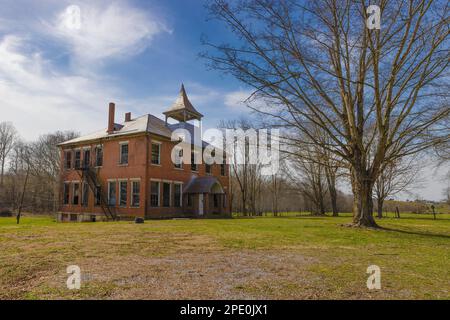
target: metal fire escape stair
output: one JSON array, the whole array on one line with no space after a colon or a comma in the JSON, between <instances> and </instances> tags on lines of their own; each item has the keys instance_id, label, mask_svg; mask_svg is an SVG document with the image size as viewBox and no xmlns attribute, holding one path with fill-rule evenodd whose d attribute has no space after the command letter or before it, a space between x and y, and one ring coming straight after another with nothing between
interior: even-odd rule
<instances>
[{"instance_id":1,"label":"metal fire escape stair","mask_svg":"<svg viewBox=\"0 0 450 320\"><path fill-rule=\"evenodd\" d=\"M97 191L97 187L100 187L100 195L99 199L100 201L100 205L107 219L107 220L112 219L113 221L117 220L117 216L111 209L108 203L107 198L103 191L103 189L99 180L96 172L90 167L81 167L76 169L82 181L85 181L94 194L94 198L96 198Z\"/></svg>"}]
</instances>

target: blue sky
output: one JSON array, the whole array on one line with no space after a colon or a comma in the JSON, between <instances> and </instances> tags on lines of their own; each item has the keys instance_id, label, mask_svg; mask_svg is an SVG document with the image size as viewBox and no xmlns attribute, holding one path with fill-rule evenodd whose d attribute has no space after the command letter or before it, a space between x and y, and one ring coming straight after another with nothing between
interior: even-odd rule
<instances>
[{"instance_id":1,"label":"blue sky","mask_svg":"<svg viewBox=\"0 0 450 320\"><path fill-rule=\"evenodd\" d=\"M106 127L108 105L110 101L116 102L116 121L121 122L125 112L131 111L134 116L150 113L158 116L174 103L182 81L194 106L204 115L204 127L215 127L220 120L236 118L248 115L248 111L242 103L251 92L235 79L207 69L206 62L198 57L199 52L205 50L200 41L202 34L218 43L230 41L229 35L222 25L215 21L207 21L207 13L202 0L120 0L116 1L96 0L2 0L0 14L0 121L12 121L24 139L31 140L36 139L38 135L58 130L75 130L85 134ZM404 199L418 197L437 200L442 199L442 190L447 182L440 181L444 169L434 170L430 167L425 169L427 178L422 187L414 190L415 196L405 195ZM76 5L80 9L81 19L80 28L73 28L69 7Z\"/></svg>"},{"instance_id":2,"label":"blue sky","mask_svg":"<svg viewBox=\"0 0 450 320\"><path fill-rule=\"evenodd\" d=\"M204 126L213 128L220 119L242 116L248 112L240 102L248 96L248 92L236 80L207 69L206 62L197 56L204 48L200 41L202 34L214 39L226 40L223 26L213 21L206 21L207 13L202 0L168 1L115 1L7 0L2 2L2 10L0 14L0 98L3 120L12 121L25 139L34 139L37 135L60 129L71 129L85 133L97 130L106 124L106 114L108 102L116 102L118 120L122 120L124 112L131 111L134 116L149 113L159 116L175 99L183 81L193 104L205 115ZM74 5L80 9L81 19L80 28L72 28L70 24L72 17L70 9Z\"/></svg>"}]
</instances>

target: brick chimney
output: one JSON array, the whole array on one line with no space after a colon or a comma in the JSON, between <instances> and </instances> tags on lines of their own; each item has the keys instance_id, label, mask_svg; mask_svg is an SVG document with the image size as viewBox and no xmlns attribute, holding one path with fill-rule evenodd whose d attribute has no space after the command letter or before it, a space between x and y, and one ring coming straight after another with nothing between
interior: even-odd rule
<instances>
[{"instance_id":1,"label":"brick chimney","mask_svg":"<svg viewBox=\"0 0 450 320\"><path fill-rule=\"evenodd\" d=\"M125 112L125 122L127 122L131 121L131 112L127 112L126 114Z\"/></svg>"},{"instance_id":2,"label":"brick chimney","mask_svg":"<svg viewBox=\"0 0 450 320\"><path fill-rule=\"evenodd\" d=\"M109 109L108 126L108 131L107 129L108 134L110 134L114 133L115 108L115 104L111 102L110 104L109 102Z\"/></svg>"}]
</instances>

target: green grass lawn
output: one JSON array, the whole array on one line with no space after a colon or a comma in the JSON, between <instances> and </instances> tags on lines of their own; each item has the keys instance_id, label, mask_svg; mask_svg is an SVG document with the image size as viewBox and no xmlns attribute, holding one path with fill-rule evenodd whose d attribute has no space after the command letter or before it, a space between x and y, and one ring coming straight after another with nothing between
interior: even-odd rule
<instances>
[{"instance_id":1,"label":"green grass lawn","mask_svg":"<svg viewBox=\"0 0 450 320\"><path fill-rule=\"evenodd\" d=\"M377 221L385 230L367 230L340 226L351 221L350 214L337 218L327 217L291 216L283 217L241 218L225 220L170 220L148 221L141 225L128 222L58 224L48 217L24 217L17 226L14 218L0 218L0 299L171 299L409 299L450 299L450 214L439 214L437 220L433 220L431 215L402 214L402 219L385 218ZM83 275L81 290L67 290L66 285L66 267L73 264L80 266ZM366 268L373 263L381 268L382 290L368 290Z\"/></svg>"}]
</instances>

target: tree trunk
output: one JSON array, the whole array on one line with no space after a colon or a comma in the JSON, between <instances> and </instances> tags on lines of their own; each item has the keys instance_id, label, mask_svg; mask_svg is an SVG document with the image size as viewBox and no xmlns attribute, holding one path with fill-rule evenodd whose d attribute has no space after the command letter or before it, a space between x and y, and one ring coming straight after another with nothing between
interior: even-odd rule
<instances>
[{"instance_id":1,"label":"tree trunk","mask_svg":"<svg viewBox=\"0 0 450 320\"><path fill-rule=\"evenodd\" d=\"M363 173L353 172L352 177L352 187L354 196L353 211L353 225L360 227L367 227L376 228L380 227L376 223L373 217L373 180Z\"/></svg>"},{"instance_id":2,"label":"tree trunk","mask_svg":"<svg viewBox=\"0 0 450 320\"><path fill-rule=\"evenodd\" d=\"M384 202L382 198L378 198L377 201L377 208L378 218L380 218L380 220L383 216L383 206Z\"/></svg>"},{"instance_id":3,"label":"tree trunk","mask_svg":"<svg viewBox=\"0 0 450 320\"><path fill-rule=\"evenodd\" d=\"M333 218L338 216L337 197L336 184L335 172L331 171L334 169L326 168L326 170L325 170L328 188L332 210L332 214Z\"/></svg>"},{"instance_id":4,"label":"tree trunk","mask_svg":"<svg viewBox=\"0 0 450 320\"><path fill-rule=\"evenodd\" d=\"M29 166L27 169L27 170L23 187L23 191L22 192L19 206L18 211L16 218L17 224L21 223L20 222L21 215L24 199L24 197L28 181L29 174L30 170Z\"/></svg>"},{"instance_id":5,"label":"tree trunk","mask_svg":"<svg viewBox=\"0 0 450 320\"><path fill-rule=\"evenodd\" d=\"M337 193L335 188L330 187L329 189L331 205L332 207L332 215L333 217L337 217L338 215L337 199Z\"/></svg>"}]
</instances>

